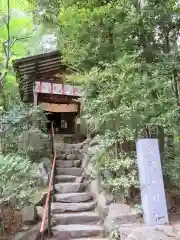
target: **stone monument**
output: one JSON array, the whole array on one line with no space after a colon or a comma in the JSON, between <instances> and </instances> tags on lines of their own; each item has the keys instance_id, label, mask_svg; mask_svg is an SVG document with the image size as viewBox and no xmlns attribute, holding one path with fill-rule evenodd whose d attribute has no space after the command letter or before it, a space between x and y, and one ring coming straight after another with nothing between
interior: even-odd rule
<instances>
[{"instance_id":1,"label":"stone monument","mask_svg":"<svg viewBox=\"0 0 180 240\"><path fill-rule=\"evenodd\" d=\"M158 139L142 139L137 141L136 145L137 157L137 163L139 171L139 176L141 192L141 197L144 219L145 225L151 226L164 225L169 223L168 218L167 207L165 195L163 178L162 173L160 156L158 143Z\"/></svg>"}]
</instances>

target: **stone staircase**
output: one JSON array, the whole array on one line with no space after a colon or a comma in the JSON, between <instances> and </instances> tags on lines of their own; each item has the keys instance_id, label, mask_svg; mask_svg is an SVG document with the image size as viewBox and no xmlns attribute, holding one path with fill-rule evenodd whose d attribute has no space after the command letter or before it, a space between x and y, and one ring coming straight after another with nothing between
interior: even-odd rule
<instances>
[{"instance_id":1,"label":"stone staircase","mask_svg":"<svg viewBox=\"0 0 180 240\"><path fill-rule=\"evenodd\" d=\"M76 159L77 158L75 154L73 154L73 150L71 147L69 150L65 149L61 151L57 151L57 156L55 174L55 178L56 182L55 187L56 192L55 197L55 202L52 203L51 207L52 217L56 220L56 225L52 229L52 234L54 239L63 240L76 239L83 240L94 239L98 240L102 239L103 229L101 225L101 220L99 215L96 209L96 200L92 193L86 191L86 184L83 177L83 170L81 167L81 161Z\"/></svg>"}]
</instances>

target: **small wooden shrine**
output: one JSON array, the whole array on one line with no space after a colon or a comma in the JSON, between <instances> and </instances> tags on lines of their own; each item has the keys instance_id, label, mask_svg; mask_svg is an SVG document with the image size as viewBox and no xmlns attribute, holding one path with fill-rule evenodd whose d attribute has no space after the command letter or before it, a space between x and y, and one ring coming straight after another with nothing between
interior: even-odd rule
<instances>
[{"instance_id":1,"label":"small wooden shrine","mask_svg":"<svg viewBox=\"0 0 180 240\"><path fill-rule=\"evenodd\" d=\"M15 70L19 86L21 98L24 103L34 103L34 105L40 105L47 114L49 121L54 121L56 129L56 133L73 134L75 130L75 120L77 115L78 117L80 110L80 103L76 100L82 96L82 92L80 88L72 85L66 84L67 75L74 73L74 69L63 64L61 60L61 55L59 51L48 53L24 58L16 60L13 63L14 70Z\"/></svg>"}]
</instances>

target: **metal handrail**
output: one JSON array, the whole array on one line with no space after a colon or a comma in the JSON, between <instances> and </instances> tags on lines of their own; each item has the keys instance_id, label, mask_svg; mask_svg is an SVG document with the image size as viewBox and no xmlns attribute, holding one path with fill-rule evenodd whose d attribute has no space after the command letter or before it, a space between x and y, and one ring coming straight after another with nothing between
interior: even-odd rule
<instances>
[{"instance_id":1,"label":"metal handrail","mask_svg":"<svg viewBox=\"0 0 180 240\"><path fill-rule=\"evenodd\" d=\"M51 134L52 152L52 166L49 183L48 191L45 204L45 207L42 220L40 231L38 236L39 237L35 239L37 240L39 239L44 240L44 228L46 217L47 211L48 209L48 237L51 237L51 202L54 201L55 187L55 174L56 156L56 151L54 145L54 131L53 122L51 122Z\"/></svg>"}]
</instances>

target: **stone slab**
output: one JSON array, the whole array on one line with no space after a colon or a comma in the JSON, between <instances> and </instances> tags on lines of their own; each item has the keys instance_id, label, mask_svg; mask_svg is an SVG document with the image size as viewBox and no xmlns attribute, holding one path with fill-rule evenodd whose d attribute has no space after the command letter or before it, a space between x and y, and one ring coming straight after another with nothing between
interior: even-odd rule
<instances>
[{"instance_id":1,"label":"stone slab","mask_svg":"<svg viewBox=\"0 0 180 240\"><path fill-rule=\"evenodd\" d=\"M73 224L69 225L58 225L52 228L53 237L54 236L58 238L58 240L61 240L75 238L89 237L96 236L100 235L103 231L103 229L101 226L95 225L86 225Z\"/></svg>"},{"instance_id":2,"label":"stone slab","mask_svg":"<svg viewBox=\"0 0 180 240\"><path fill-rule=\"evenodd\" d=\"M93 199L93 195L91 193L87 192L84 192L80 193L74 193L60 194L56 194L55 197L56 201L59 202L74 203L82 202L86 202Z\"/></svg>"},{"instance_id":3,"label":"stone slab","mask_svg":"<svg viewBox=\"0 0 180 240\"><path fill-rule=\"evenodd\" d=\"M37 213L37 215L40 220L44 219L43 218L44 212L45 209L41 206L38 206L36 207ZM48 211L46 211L46 220L48 216Z\"/></svg>"},{"instance_id":4,"label":"stone slab","mask_svg":"<svg viewBox=\"0 0 180 240\"><path fill-rule=\"evenodd\" d=\"M131 207L125 204L111 204L109 208L108 216L105 218L104 225L107 232L111 232L114 229L119 229L120 226L124 224L127 224L132 223L136 221L141 218L141 213L140 211L135 209L136 208L131 208Z\"/></svg>"},{"instance_id":5,"label":"stone slab","mask_svg":"<svg viewBox=\"0 0 180 240\"><path fill-rule=\"evenodd\" d=\"M100 219L99 214L97 212L93 211L87 211L82 212L67 213L63 214L53 214L53 218L55 219L57 224L63 224L61 225L72 224L76 224L97 223Z\"/></svg>"},{"instance_id":6,"label":"stone slab","mask_svg":"<svg viewBox=\"0 0 180 240\"><path fill-rule=\"evenodd\" d=\"M121 236L121 240L174 240L179 240L180 238L180 232L179 228L176 228L172 226L159 225L157 226L153 226L145 227L145 226L133 229L132 227L131 229L131 233L127 235L127 237L122 238L122 234Z\"/></svg>"},{"instance_id":7,"label":"stone slab","mask_svg":"<svg viewBox=\"0 0 180 240\"><path fill-rule=\"evenodd\" d=\"M81 168L71 167L73 168L56 168L56 173L59 175L71 175L78 176L82 175L83 171L83 169Z\"/></svg>"},{"instance_id":8,"label":"stone slab","mask_svg":"<svg viewBox=\"0 0 180 240\"><path fill-rule=\"evenodd\" d=\"M75 180L77 176L65 175L56 175L55 178L56 182L71 182L75 181Z\"/></svg>"},{"instance_id":9,"label":"stone slab","mask_svg":"<svg viewBox=\"0 0 180 240\"><path fill-rule=\"evenodd\" d=\"M94 210L96 203L97 202L92 201L92 202L76 203L63 203L55 202L51 204L51 209L52 213L56 213L73 212L78 212Z\"/></svg>"},{"instance_id":10,"label":"stone slab","mask_svg":"<svg viewBox=\"0 0 180 240\"><path fill-rule=\"evenodd\" d=\"M142 205L143 211L144 221L146 225L151 226L161 225L168 224L168 218L167 207L164 188L161 165L158 141L157 139L141 139L136 143L137 157L137 161L139 172Z\"/></svg>"},{"instance_id":11,"label":"stone slab","mask_svg":"<svg viewBox=\"0 0 180 240\"><path fill-rule=\"evenodd\" d=\"M72 160L65 160L67 161L61 160L56 160L56 166L58 167L67 168L75 166L74 165Z\"/></svg>"},{"instance_id":12,"label":"stone slab","mask_svg":"<svg viewBox=\"0 0 180 240\"><path fill-rule=\"evenodd\" d=\"M60 160L64 160L66 158L66 154L60 153L57 152L57 158L55 159Z\"/></svg>"},{"instance_id":13,"label":"stone slab","mask_svg":"<svg viewBox=\"0 0 180 240\"><path fill-rule=\"evenodd\" d=\"M142 226L144 225L142 224L139 222L139 223L123 224L121 225L119 229L121 240L126 240L129 235L136 229L141 227Z\"/></svg>"},{"instance_id":14,"label":"stone slab","mask_svg":"<svg viewBox=\"0 0 180 240\"><path fill-rule=\"evenodd\" d=\"M22 209L22 221L23 223L30 224L34 223L37 217L37 211L35 206L33 205L31 206L27 206Z\"/></svg>"},{"instance_id":15,"label":"stone slab","mask_svg":"<svg viewBox=\"0 0 180 240\"><path fill-rule=\"evenodd\" d=\"M80 183L57 183L56 185L55 183L55 188L57 192L62 193L74 193L81 192L85 190L86 185L82 183L78 184Z\"/></svg>"},{"instance_id":16,"label":"stone slab","mask_svg":"<svg viewBox=\"0 0 180 240\"><path fill-rule=\"evenodd\" d=\"M76 240L109 240L107 238L93 237L91 238L76 238ZM68 239L71 240L75 240L73 239Z\"/></svg>"},{"instance_id":17,"label":"stone slab","mask_svg":"<svg viewBox=\"0 0 180 240\"><path fill-rule=\"evenodd\" d=\"M66 157L67 160L76 160L77 159L77 155L73 153L72 154L68 154Z\"/></svg>"},{"instance_id":18,"label":"stone slab","mask_svg":"<svg viewBox=\"0 0 180 240\"><path fill-rule=\"evenodd\" d=\"M99 210L102 217L104 220L108 215L109 211L109 207L110 206L106 205L106 199L103 193L102 193L97 194L96 192L97 198L97 204L98 210Z\"/></svg>"}]
</instances>

